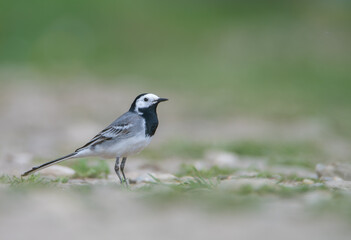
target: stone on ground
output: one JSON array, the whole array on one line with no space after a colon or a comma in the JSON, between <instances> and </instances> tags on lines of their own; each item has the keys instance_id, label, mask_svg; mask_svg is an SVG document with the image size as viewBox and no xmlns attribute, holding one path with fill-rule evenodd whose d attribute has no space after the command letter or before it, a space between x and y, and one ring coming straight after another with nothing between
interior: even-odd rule
<instances>
[{"instance_id":1,"label":"stone on ground","mask_svg":"<svg viewBox=\"0 0 351 240\"><path fill-rule=\"evenodd\" d=\"M75 173L76 172L72 169L68 167L64 166L57 165L53 165L40 171L40 174L43 175L47 176L64 177L72 177Z\"/></svg>"}]
</instances>

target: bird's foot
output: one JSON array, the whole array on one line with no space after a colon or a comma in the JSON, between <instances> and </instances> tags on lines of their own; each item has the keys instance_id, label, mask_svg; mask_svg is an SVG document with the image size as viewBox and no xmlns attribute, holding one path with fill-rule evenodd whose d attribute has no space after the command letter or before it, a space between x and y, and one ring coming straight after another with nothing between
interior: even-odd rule
<instances>
[{"instance_id":1,"label":"bird's foot","mask_svg":"<svg viewBox=\"0 0 351 240\"><path fill-rule=\"evenodd\" d=\"M129 180L127 179L123 179L121 182L121 184L122 186L128 188L126 189L130 189L129 182Z\"/></svg>"}]
</instances>

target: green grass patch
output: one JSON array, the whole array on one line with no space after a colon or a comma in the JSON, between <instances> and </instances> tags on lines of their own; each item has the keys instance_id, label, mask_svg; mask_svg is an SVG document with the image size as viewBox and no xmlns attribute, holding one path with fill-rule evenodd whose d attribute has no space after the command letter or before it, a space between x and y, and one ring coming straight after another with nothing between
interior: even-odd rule
<instances>
[{"instance_id":1,"label":"green grass patch","mask_svg":"<svg viewBox=\"0 0 351 240\"><path fill-rule=\"evenodd\" d=\"M156 160L172 157L176 157L190 159L198 159L203 158L206 151L214 149L217 150L222 150L234 153L240 156L245 156L259 158L263 158L267 160L269 164L274 165L296 166L313 169L317 163L322 162L326 159L323 149L315 143L309 142L291 142L287 141L283 142L261 141L240 141L225 143L210 144L205 142L194 142L183 140L174 140L162 145L159 147L151 149L146 149L142 154L144 157Z\"/></svg>"},{"instance_id":2,"label":"green grass patch","mask_svg":"<svg viewBox=\"0 0 351 240\"><path fill-rule=\"evenodd\" d=\"M317 149L316 150L316 146L310 143L302 142L274 142L266 141L262 142L258 141L240 141L238 142L230 143L224 148L229 151L234 152L240 155L255 156L265 156L274 154L285 155L289 156L289 155L293 156L298 154L302 152L305 153L315 153Z\"/></svg>"},{"instance_id":3,"label":"green grass patch","mask_svg":"<svg viewBox=\"0 0 351 240\"><path fill-rule=\"evenodd\" d=\"M317 162L323 160L323 150L318 147L315 143L305 142L273 142L265 141L267 142L253 141L242 141L228 144L222 148L226 150L241 155L245 156L260 157L266 158L270 164L274 165L278 165L299 166L309 168L314 168Z\"/></svg>"},{"instance_id":4,"label":"green grass patch","mask_svg":"<svg viewBox=\"0 0 351 240\"><path fill-rule=\"evenodd\" d=\"M298 176L297 174L290 174L274 173L267 171L261 171L254 177L257 178L264 178L273 179L277 179L279 183L286 182L301 182L306 178ZM318 182L319 183L320 181L316 179L312 179L308 178L314 182Z\"/></svg>"},{"instance_id":5,"label":"green grass patch","mask_svg":"<svg viewBox=\"0 0 351 240\"><path fill-rule=\"evenodd\" d=\"M168 207L171 203L182 204L189 204L192 206L214 210L239 210L256 209L260 207L262 203L271 200L272 197L281 198L293 198L298 197L309 192L318 191L328 191L324 186L315 186L303 184L299 184L295 186L286 186L279 184L269 185L265 185L257 187L249 184L238 187L233 186L233 188L222 188L220 184L222 182L218 179L208 179L201 177L195 177L192 179L183 181L178 183L166 184L156 180L156 182L148 184L137 190L137 191L142 193L142 198L158 207L163 206Z\"/></svg>"},{"instance_id":6,"label":"green grass patch","mask_svg":"<svg viewBox=\"0 0 351 240\"><path fill-rule=\"evenodd\" d=\"M218 179L206 179L202 177L195 177L192 179L188 179L179 183L169 184L165 184L160 181L156 181L155 183L151 183L137 190L139 192L143 193L141 199L153 205L158 208L161 207L169 207L172 202L177 206L189 204L198 208L205 208L208 210L226 210L230 209L235 210L240 210L252 209L253 206L257 206L258 200L249 196L238 195L227 192L219 191L217 187L220 182Z\"/></svg>"},{"instance_id":7,"label":"green grass patch","mask_svg":"<svg viewBox=\"0 0 351 240\"><path fill-rule=\"evenodd\" d=\"M42 177L40 174L33 174L27 177L22 177L10 176L6 175L0 176L0 183L7 184L8 184L13 187L22 187L41 186L50 186L54 184L61 183L67 183L69 179L66 177L58 177L53 179L51 178Z\"/></svg>"},{"instance_id":8,"label":"green grass patch","mask_svg":"<svg viewBox=\"0 0 351 240\"><path fill-rule=\"evenodd\" d=\"M237 191L239 194L259 196L266 196L268 195L282 197L286 198L287 197L291 198L308 192L319 190L325 190L327 189L323 186L298 185L291 187L281 185L277 184L278 185L264 185L258 188L255 188L249 185L243 186Z\"/></svg>"},{"instance_id":9,"label":"green grass patch","mask_svg":"<svg viewBox=\"0 0 351 240\"><path fill-rule=\"evenodd\" d=\"M208 169L204 170L198 170L195 166L188 164L182 164L176 176L180 177L185 176L199 177L206 178L210 178L215 177L220 178L228 176L236 172L238 170L234 169L226 168L221 168L217 166L214 166Z\"/></svg>"},{"instance_id":10,"label":"green grass patch","mask_svg":"<svg viewBox=\"0 0 351 240\"><path fill-rule=\"evenodd\" d=\"M153 187L162 187L178 192L182 192L195 191L203 189L209 190L213 189L218 185L219 181L220 180L213 180L203 177L198 175L198 176L174 184L164 183L160 180L151 175L150 175L154 180L156 182L152 182L144 187L140 188L142 191L146 189L150 190Z\"/></svg>"},{"instance_id":11,"label":"green grass patch","mask_svg":"<svg viewBox=\"0 0 351 240\"><path fill-rule=\"evenodd\" d=\"M76 172L76 173L73 178L107 178L108 175L110 171L108 164L104 161L102 160L80 159L77 161L72 165L71 166Z\"/></svg>"}]
</instances>

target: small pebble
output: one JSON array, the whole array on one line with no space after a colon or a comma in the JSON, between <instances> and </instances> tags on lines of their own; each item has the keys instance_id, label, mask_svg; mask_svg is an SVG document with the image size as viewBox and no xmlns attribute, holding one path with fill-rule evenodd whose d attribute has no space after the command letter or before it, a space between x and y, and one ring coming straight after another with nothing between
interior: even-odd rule
<instances>
[{"instance_id":1,"label":"small pebble","mask_svg":"<svg viewBox=\"0 0 351 240\"><path fill-rule=\"evenodd\" d=\"M59 176L66 177L70 177L74 175L75 173L75 171L71 168L64 166L56 165L54 165L47 168L41 170L40 173L42 175L48 176L52 176L61 177Z\"/></svg>"},{"instance_id":2,"label":"small pebble","mask_svg":"<svg viewBox=\"0 0 351 240\"><path fill-rule=\"evenodd\" d=\"M308 184L309 185L314 184L314 181L310 179L304 179L303 182L304 184Z\"/></svg>"},{"instance_id":3,"label":"small pebble","mask_svg":"<svg viewBox=\"0 0 351 240\"><path fill-rule=\"evenodd\" d=\"M207 151L205 154L205 158L209 161L214 165L223 168L233 168L237 167L237 164L239 160L237 156L234 154L229 152L221 151Z\"/></svg>"},{"instance_id":4,"label":"small pebble","mask_svg":"<svg viewBox=\"0 0 351 240\"><path fill-rule=\"evenodd\" d=\"M145 173L132 180L135 180L136 183L147 182L155 182L158 180L163 181L161 182L167 181L171 181L176 179L177 177L171 174L165 173Z\"/></svg>"}]
</instances>

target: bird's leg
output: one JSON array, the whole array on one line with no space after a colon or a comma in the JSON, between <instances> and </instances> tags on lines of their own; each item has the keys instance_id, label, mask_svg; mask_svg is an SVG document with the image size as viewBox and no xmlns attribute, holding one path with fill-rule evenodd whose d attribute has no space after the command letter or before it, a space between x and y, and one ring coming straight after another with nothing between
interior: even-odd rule
<instances>
[{"instance_id":1,"label":"bird's leg","mask_svg":"<svg viewBox=\"0 0 351 240\"><path fill-rule=\"evenodd\" d=\"M126 157L123 157L121 164L121 170L124 180L124 181L126 184L127 186L128 184L128 182L125 176L124 171L125 163L127 159Z\"/></svg>"},{"instance_id":2,"label":"bird's leg","mask_svg":"<svg viewBox=\"0 0 351 240\"><path fill-rule=\"evenodd\" d=\"M123 181L120 174L119 161L119 157L116 158L115 167L114 168L117 175L121 183L122 185L123 183Z\"/></svg>"}]
</instances>

